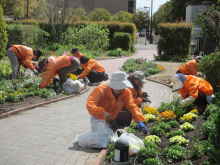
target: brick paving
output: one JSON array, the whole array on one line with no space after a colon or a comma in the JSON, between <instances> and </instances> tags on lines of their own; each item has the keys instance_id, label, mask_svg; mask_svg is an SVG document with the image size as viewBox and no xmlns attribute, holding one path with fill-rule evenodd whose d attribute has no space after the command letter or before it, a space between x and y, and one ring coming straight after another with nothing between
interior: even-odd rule
<instances>
[{"instance_id":1,"label":"brick paving","mask_svg":"<svg viewBox=\"0 0 220 165\"><path fill-rule=\"evenodd\" d=\"M18 114L4 118L0 120L0 165L93 165L96 160L101 150L102 149L94 149L82 148L75 143L75 136L79 134L83 134L90 131L90 115L89 115L85 104L88 96L95 87L90 87L89 91L85 93L72 98L49 104L18 113ZM150 96L150 99L155 107L159 106L161 102L170 102L172 94L168 87L158 83L147 81L143 89L148 92ZM149 60L153 60L153 54L156 54L156 45L136 45L137 49L136 54L130 58L146 58ZM103 60L99 62L106 67L106 72L110 75L114 72L119 70L122 65L128 58L118 58L120 59Z\"/></svg>"}]
</instances>

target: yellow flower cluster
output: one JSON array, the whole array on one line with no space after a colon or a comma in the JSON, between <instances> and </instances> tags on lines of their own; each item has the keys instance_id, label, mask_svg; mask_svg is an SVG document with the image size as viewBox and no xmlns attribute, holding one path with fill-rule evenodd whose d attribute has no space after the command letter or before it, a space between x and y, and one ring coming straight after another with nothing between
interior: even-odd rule
<instances>
[{"instance_id":1,"label":"yellow flower cluster","mask_svg":"<svg viewBox=\"0 0 220 165\"><path fill-rule=\"evenodd\" d=\"M159 65L157 65L157 69L161 71L163 70L163 66Z\"/></svg>"},{"instance_id":2,"label":"yellow flower cluster","mask_svg":"<svg viewBox=\"0 0 220 165\"><path fill-rule=\"evenodd\" d=\"M158 136L154 135L150 135L146 137L145 137L144 141L149 141L153 142L157 144L161 142L160 138Z\"/></svg>"},{"instance_id":3,"label":"yellow flower cluster","mask_svg":"<svg viewBox=\"0 0 220 165\"><path fill-rule=\"evenodd\" d=\"M182 116L187 116L185 115L190 116L191 116L194 121L197 117L198 119L198 116L194 113L188 112L190 113L188 113Z\"/></svg>"},{"instance_id":4,"label":"yellow flower cluster","mask_svg":"<svg viewBox=\"0 0 220 165\"><path fill-rule=\"evenodd\" d=\"M74 81L77 80L77 76L75 74L69 73L68 72L67 76Z\"/></svg>"},{"instance_id":5,"label":"yellow flower cluster","mask_svg":"<svg viewBox=\"0 0 220 165\"><path fill-rule=\"evenodd\" d=\"M180 125L180 129L186 131L192 131L196 128L194 126L187 122L186 122L182 125Z\"/></svg>"},{"instance_id":6,"label":"yellow flower cluster","mask_svg":"<svg viewBox=\"0 0 220 165\"><path fill-rule=\"evenodd\" d=\"M155 116L151 114L147 114L142 116L145 118L148 118L149 121L155 121L156 120L156 116Z\"/></svg>"},{"instance_id":7,"label":"yellow flower cluster","mask_svg":"<svg viewBox=\"0 0 220 165\"><path fill-rule=\"evenodd\" d=\"M147 116L143 115L144 119L144 121L146 124L149 120L149 118Z\"/></svg>"},{"instance_id":8,"label":"yellow flower cluster","mask_svg":"<svg viewBox=\"0 0 220 165\"><path fill-rule=\"evenodd\" d=\"M180 121L181 123L186 122L191 122L192 121L192 117L188 115L185 114L184 116L180 118Z\"/></svg>"},{"instance_id":9,"label":"yellow flower cluster","mask_svg":"<svg viewBox=\"0 0 220 165\"><path fill-rule=\"evenodd\" d=\"M155 108L148 106L144 109L144 112L148 113L146 114L151 114L158 115L159 113Z\"/></svg>"},{"instance_id":10,"label":"yellow flower cluster","mask_svg":"<svg viewBox=\"0 0 220 165\"><path fill-rule=\"evenodd\" d=\"M8 68L6 67L8 66L4 66L4 69Z\"/></svg>"},{"instance_id":11,"label":"yellow flower cluster","mask_svg":"<svg viewBox=\"0 0 220 165\"><path fill-rule=\"evenodd\" d=\"M176 135L178 136L175 136L171 138L170 139L170 143L172 144L185 145L189 143L189 140L186 140L184 137L180 136Z\"/></svg>"},{"instance_id":12,"label":"yellow flower cluster","mask_svg":"<svg viewBox=\"0 0 220 165\"><path fill-rule=\"evenodd\" d=\"M5 75L6 74L6 70L4 70L1 72Z\"/></svg>"},{"instance_id":13,"label":"yellow flower cluster","mask_svg":"<svg viewBox=\"0 0 220 165\"><path fill-rule=\"evenodd\" d=\"M197 110L195 109L194 109L188 113L192 113L197 114Z\"/></svg>"}]
</instances>

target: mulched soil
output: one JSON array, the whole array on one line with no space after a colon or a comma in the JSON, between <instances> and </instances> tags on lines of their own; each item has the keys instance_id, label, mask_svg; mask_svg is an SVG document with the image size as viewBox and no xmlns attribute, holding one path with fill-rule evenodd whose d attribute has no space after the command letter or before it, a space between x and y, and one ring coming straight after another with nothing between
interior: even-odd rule
<instances>
[{"instance_id":1,"label":"mulched soil","mask_svg":"<svg viewBox=\"0 0 220 165\"><path fill-rule=\"evenodd\" d=\"M187 153L187 151L192 150L193 147L196 142L190 138L193 136L197 139L200 140L206 140L206 138L202 133L201 127L202 128L201 124L206 121L203 117L202 115L198 115L198 119L197 120L192 122L191 124L195 127L195 129L194 131L186 132L184 137L189 140L189 144L184 148L186 148L186 153ZM170 146L168 137L167 139L165 134L164 136L160 137L161 141L162 142L158 144L158 150L161 154L166 147ZM209 160L210 162L210 157L206 155L201 158L196 160L188 158L188 154L185 155L187 155L187 157L185 160L192 160L190 161L194 164L192 165L199 165L203 164L204 161ZM162 161L163 165L179 165L184 162L184 160L176 162L172 163L169 163L167 162L165 157L161 156L159 156L159 159ZM149 130L147 134L143 134L142 132L136 131L134 134L141 139L143 139L147 136L150 135ZM105 156L103 156L101 160L100 165L109 165L112 163L105 161ZM156 122L151 122L146 125L148 130L156 125ZM180 128L178 127L176 128L171 128L170 132L179 130ZM137 165L141 163L131 163Z\"/></svg>"}]
</instances>

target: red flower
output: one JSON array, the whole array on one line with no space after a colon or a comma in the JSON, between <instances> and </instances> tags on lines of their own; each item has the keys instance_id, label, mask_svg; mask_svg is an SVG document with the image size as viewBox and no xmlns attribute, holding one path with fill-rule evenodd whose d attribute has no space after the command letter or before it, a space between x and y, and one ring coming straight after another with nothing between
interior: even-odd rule
<instances>
[{"instance_id":1,"label":"red flower","mask_svg":"<svg viewBox=\"0 0 220 165\"><path fill-rule=\"evenodd\" d=\"M51 55L55 54L55 52L52 52Z\"/></svg>"}]
</instances>

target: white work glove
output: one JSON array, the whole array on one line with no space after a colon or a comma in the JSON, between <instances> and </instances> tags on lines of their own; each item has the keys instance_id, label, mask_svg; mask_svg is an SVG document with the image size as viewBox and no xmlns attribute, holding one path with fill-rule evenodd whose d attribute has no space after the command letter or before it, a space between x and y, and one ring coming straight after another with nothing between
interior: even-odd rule
<instances>
[{"instance_id":1,"label":"white work glove","mask_svg":"<svg viewBox=\"0 0 220 165\"><path fill-rule=\"evenodd\" d=\"M189 96L189 97L185 99L180 101L180 105L183 107L187 107L188 106L197 100L192 96Z\"/></svg>"},{"instance_id":2,"label":"white work glove","mask_svg":"<svg viewBox=\"0 0 220 165\"><path fill-rule=\"evenodd\" d=\"M35 68L33 71L37 76L38 72Z\"/></svg>"},{"instance_id":3,"label":"white work glove","mask_svg":"<svg viewBox=\"0 0 220 165\"><path fill-rule=\"evenodd\" d=\"M106 122L108 122L108 123L113 121L111 115L107 112L105 111L103 114L104 119L105 117Z\"/></svg>"}]
</instances>

